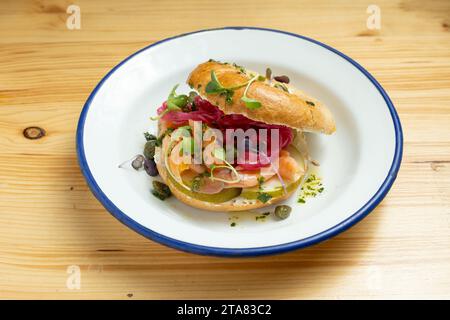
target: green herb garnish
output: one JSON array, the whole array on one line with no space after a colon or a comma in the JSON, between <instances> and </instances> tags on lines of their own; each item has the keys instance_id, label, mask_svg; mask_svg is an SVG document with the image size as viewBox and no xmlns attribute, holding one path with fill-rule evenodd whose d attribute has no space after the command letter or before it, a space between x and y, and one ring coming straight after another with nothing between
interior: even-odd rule
<instances>
[{"instance_id":1,"label":"green herb garnish","mask_svg":"<svg viewBox=\"0 0 450 320\"><path fill-rule=\"evenodd\" d=\"M197 176L192 180L191 189L194 192L198 192L201 186L203 179L203 177L199 176Z\"/></svg>"},{"instance_id":2,"label":"green herb garnish","mask_svg":"<svg viewBox=\"0 0 450 320\"><path fill-rule=\"evenodd\" d=\"M265 77L258 75L254 75L251 79L244 83L233 87L225 87L221 84L216 75L214 70L211 70L211 81L206 85L205 92L209 94L217 94L225 96L226 103L232 103L232 98L235 90L247 86L241 99L245 104L247 108L253 110L261 107L261 103L254 99L250 98L246 95L249 88L251 84L255 81L261 81L265 80Z\"/></svg>"},{"instance_id":3,"label":"green herb garnish","mask_svg":"<svg viewBox=\"0 0 450 320\"><path fill-rule=\"evenodd\" d=\"M305 203L307 198L311 197L315 197L324 191L324 188L320 178L318 177L314 174L310 174L305 180L304 184L301 188L301 191L297 202L300 203Z\"/></svg>"},{"instance_id":4,"label":"green herb garnish","mask_svg":"<svg viewBox=\"0 0 450 320\"><path fill-rule=\"evenodd\" d=\"M160 147L162 146L162 141L164 137L164 135L162 135L158 138L157 138L155 146Z\"/></svg>"},{"instance_id":5,"label":"green herb garnish","mask_svg":"<svg viewBox=\"0 0 450 320\"><path fill-rule=\"evenodd\" d=\"M211 70L211 80L207 85L205 89L205 92L209 94L216 94L225 95L226 104L227 103L232 103L232 98L235 89L240 88L238 87L226 88L220 83L214 71L215 70Z\"/></svg>"},{"instance_id":6,"label":"green herb garnish","mask_svg":"<svg viewBox=\"0 0 450 320\"><path fill-rule=\"evenodd\" d=\"M206 172L200 174L193 178L192 182L191 183L191 190L194 192L198 192L201 186L203 185L204 181L205 178L210 177L210 173L208 171L204 171Z\"/></svg>"},{"instance_id":7,"label":"green herb garnish","mask_svg":"<svg viewBox=\"0 0 450 320\"><path fill-rule=\"evenodd\" d=\"M165 110L160 114L158 116L152 117L151 116L151 120L158 120L162 117L169 112L174 111L182 111L185 106L187 105L188 101L188 96L186 95L177 95L176 93L176 89L177 89L179 85L178 84L174 86L169 95L166 102L167 106Z\"/></svg>"},{"instance_id":8,"label":"green herb garnish","mask_svg":"<svg viewBox=\"0 0 450 320\"><path fill-rule=\"evenodd\" d=\"M262 184L264 183L265 179L263 176L259 176L257 180L258 182L259 189L262 190Z\"/></svg>"},{"instance_id":9,"label":"green herb garnish","mask_svg":"<svg viewBox=\"0 0 450 320\"><path fill-rule=\"evenodd\" d=\"M233 66L238 69L240 73L244 73L246 72L245 68L241 66L236 64L237 63L233 63Z\"/></svg>"},{"instance_id":10,"label":"green herb garnish","mask_svg":"<svg viewBox=\"0 0 450 320\"><path fill-rule=\"evenodd\" d=\"M258 101L254 99L249 98L245 96L244 95L241 99L245 104L246 107L251 110L257 109L261 107L261 103Z\"/></svg>"},{"instance_id":11,"label":"green herb garnish","mask_svg":"<svg viewBox=\"0 0 450 320\"><path fill-rule=\"evenodd\" d=\"M268 201L273 198L272 197L270 194L262 192L259 192L257 198L259 200L264 203L268 202Z\"/></svg>"},{"instance_id":12,"label":"green herb garnish","mask_svg":"<svg viewBox=\"0 0 450 320\"><path fill-rule=\"evenodd\" d=\"M240 178L238 173L234 167L225 159L225 151L224 149L219 147L220 148L215 148L213 151L213 155L215 158L224 162L224 165L216 165L214 164L210 166L210 175L211 179L228 183L236 183L240 181ZM230 181L225 179L218 178L214 176L214 170L219 168L226 168L228 169L235 175L236 179Z\"/></svg>"},{"instance_id":13,"label":"green herb garnish","mask_svg":"<svg viewBox=\"0 0 450 320\"><path fill-rule=\"evenodd\" d=\"M241 96L241 101L243 101L246 107L251 110L257 109L261 107L261 103L258 101L247 96L247 92L250 87L251 84L258 79L259 76L254 76L248 83L246 88L244 92L242 98Z\"/></svg>"},{"instance_id":14,"label":"green herb garnish","mask_svg":"<svg viewBox=\"0 0 450 320\"><path fill-rule=\"evenodd\" d=\"M235 221L234 223L233 221L230 225L231 227L235 227L236 225Z\"/></svg>"},{"instance_id":15,"label":"green herb garnish","mask_svg":"<svg viewBox=\"0 0 450 320\"><path fill-rule=\"evenodd\" d=\"M249 102L249 108L252 109L258 108L260 106L260 103L255 100L246 97L246 93L251 83L256 80L265 78L261 76L253 76L251 79L244 83L236 86L230 87L225 87L220 83L214 71L215 70L211 70L211 81L206 85L205 92L209 94L219 94L225 97L226 103L232 103L232 98L235 90L243 87L247 86L244 92L244 96L240 99L247 105Z\"/></svg>"},{"instance_id":16,"label":"green herb garnish","mask_svg":"<svg viewBox=\"0 0 450 320\"><path fill-rule=\"evenodd\" d=\"M307 104L312 106L316 106L314 105L316 104L310 101L306 101Z\"/></svg>"}]
</instances>

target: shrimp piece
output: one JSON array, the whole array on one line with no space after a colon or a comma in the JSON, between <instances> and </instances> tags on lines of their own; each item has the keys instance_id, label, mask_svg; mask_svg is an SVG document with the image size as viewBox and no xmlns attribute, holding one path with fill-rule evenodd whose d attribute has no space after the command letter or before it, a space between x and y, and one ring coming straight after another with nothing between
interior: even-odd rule
<instances>
[{"instance_id":1,"label":"shrimp piece","mask_svg":"<svg viewBox=\"0 0 450 320\"><path fill-rule=\"evenodd\" d=\"M215 194L221 192L224 188L224 183L220 181L216 181L211 179L208 177L202 177L198 186L198 188L195 192L207 194ZM181 177L183 181L189 181L193 182L194 178L198 177L198 173L192 170L187 170L181 173Z\"/></svg>"},{"instance_id":2,"label":"shrimp piece","mask_svg":"<svg viewBox=\"0 0 450 320\"><path fill-rule=\"evenodd\" d=\"M204 173L206 171L206 167L204 165L200 164L190 164L190 169L199 174Z\"/></svg>"},{"instance_id":3,"label":"shrimp piece","mask_svg":"<svg viewBox=\"0 0 450 320\"><path fill-rule=\"evenodd\" d=\"M293 180L296 174L300 173L302 170L298 163L297 162L294 158L288 155L283 155L285 156L280 156L279 161L279 166L278 171L282 178L288 180Z\"/></svg>"},{"instance_id":4,"label":"shrimp piece","mask_svg":"<svg viewBox=\"0 0 450 320\"><path fill-rule=\"evenodd\" d=\"M225 183L221 181L214 180L208 177L204 177L201 182L198 190L197 191L198 193L211 194L215 194L221 192L224 188Z\"/></svg>"},{"instance_id":5,"label":"shrimp piece","mask_svg":"<svg viewBox=\"0 0 450 320\"><path fill-rule=\"evenodd\" d=\"M288 152L286 149L281 149L283 150L280 150L279 156L281 157L285 157L290 156L289 150Z\"/></svg>"}]
</instances>

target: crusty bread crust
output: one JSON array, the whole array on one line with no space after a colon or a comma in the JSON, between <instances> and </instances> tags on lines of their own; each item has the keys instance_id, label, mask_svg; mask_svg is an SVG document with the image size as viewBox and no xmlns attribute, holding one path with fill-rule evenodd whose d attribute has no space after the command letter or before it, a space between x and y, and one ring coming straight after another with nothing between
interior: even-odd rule
<instances>
[{"instance_id":1,"label":"crusty bread crust","mask_svg":"<svg viewBox=\"0 0 450 320\"><path fill-rule=\"evenodd\" d=\"M173 183L167 177L167 171L161 163L157 163L159 174L162 179L169 187L172 193L177 199L186 204L193 207L200 209L211 211L219 211L223 212L234 211L240 211L251 210L268 206L279 202L287 198L293 194L296 190L289 192L281 197L273 198L269 201L267 203L263 203L259 201L243 204L234 204L230 201L223 203L213 203L207 202L190 197L175 187Z\"/></svg>"},{"instance_id":2,"label":"crusty bread crust","mask_svg":"<svg viewBox=\"0 0 450 320\"><path fill-rule=\"evenodd\" d=\"M197 66L190 74L187 81L189 85L198 91L200 95L219 107L225 114L241 114L253 120L264 122L270 124L278 124L305 131L318 132L328 134L332 134L336 129L334 120L332 115L328 108L315 99L307 96L303 93L290 86L289 87L290 93L286 92L282 89L271 86L268 82L256 81L252 84L247 92L248 97L258 100L262 105L259 109L249 110L240 99L243 95L245 88L236 89L232 98L232 103L226 103L225 97L218 94L207 94L205 91L206 86L211 80L211 71L214 70L220 83L225 87L232 87L244 83L250 79L250 75L243 73L240 69L233 65L221 63L213 61L208 61ZM313 102L314 106L306 102Z\"/></svg>"}]
</instances>

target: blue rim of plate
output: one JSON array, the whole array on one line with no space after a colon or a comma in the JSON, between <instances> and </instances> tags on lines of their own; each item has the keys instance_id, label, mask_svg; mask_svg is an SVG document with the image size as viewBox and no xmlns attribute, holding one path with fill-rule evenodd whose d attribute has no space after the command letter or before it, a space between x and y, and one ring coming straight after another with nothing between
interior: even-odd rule
<instances>
[{"instance_id":1,"label":"blue rim of plate","mask_svg":"<svg viewBox=\"0 0 450 320\"><path fill-rule=\"evenodd\" d=\"M290 32L266 28L239 26L207 29L186 33L161 40L139 50L126 58L109 71L97 85L88 98L81 112L78 124L76 140L79 165L91 191L94 195L111 214L121 222L138 233L157 242L182 251L204 255L225 256L230 257L257 256L282 253L313 245L333 237L354 225L370 213L385 197L397 176L401 164L403 148L403 135L400 121L394 106L386 92L370 73L354 60L337 50L325 44L310 38ZM378 90L383 97L390 112L395 127L395 152L391 167L384 181L372 198L364 205L347 219L328 229L313 236L292 242L270 246L247 248L224 248L199 245L171 238L147 228L133 220L118 208L114 204L103 192L96 182L87 163L84 150L83 139L85 120L91 103L97 92L108 78L120 67L130 59L143 51L168 41L194 34L222 30L255 30L279 33L306 40L322 47L342 57L362 72Z\"/></svg>"}]
</instances>

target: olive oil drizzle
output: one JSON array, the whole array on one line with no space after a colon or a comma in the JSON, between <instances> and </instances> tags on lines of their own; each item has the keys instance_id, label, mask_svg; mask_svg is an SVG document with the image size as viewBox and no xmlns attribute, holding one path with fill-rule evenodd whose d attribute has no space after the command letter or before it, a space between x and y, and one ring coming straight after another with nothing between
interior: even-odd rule
<instances>
[{"instance_id":1,"label":"olive oil drizzle","mask_svg":"<svg viewBox=\"0 0 450 320\"><path fill-rule=\"evenodd\" d=\"M324 191L324 189L322 181L320 177L316 176L317 175L312 173L307 176L307 177L300 190L300 194L298 198L298 203L306 203L306 199L309 198L315 197Z\"/></svg>"}]
</instances>

